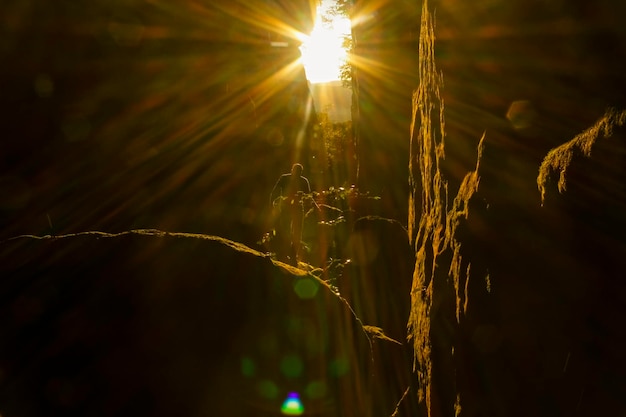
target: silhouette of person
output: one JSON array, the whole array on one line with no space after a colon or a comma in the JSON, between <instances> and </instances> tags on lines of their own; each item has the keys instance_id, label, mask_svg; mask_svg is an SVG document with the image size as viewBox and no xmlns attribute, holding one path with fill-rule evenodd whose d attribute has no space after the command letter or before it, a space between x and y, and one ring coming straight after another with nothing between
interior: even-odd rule
<instances>
[{"instance_id":1,"label":"silhouette of person","mask_svg":"<svg viewBox=\"0 0 626 417\"><path fill-rule=\"evenodd\" d=\"M308 179L302 175L303 167L300 163L294 163L291 169L291 172L280 176L271 193L270 198L271 205L279 211L279 217L278 221L279 227L278 233L284 245L289 245L290 260L293 264L297 264L301 244L304 215L304 210L303 195L311 193L310 185ZM281 256L282 252L277 254Z\"/></svg>"}]
</instances>

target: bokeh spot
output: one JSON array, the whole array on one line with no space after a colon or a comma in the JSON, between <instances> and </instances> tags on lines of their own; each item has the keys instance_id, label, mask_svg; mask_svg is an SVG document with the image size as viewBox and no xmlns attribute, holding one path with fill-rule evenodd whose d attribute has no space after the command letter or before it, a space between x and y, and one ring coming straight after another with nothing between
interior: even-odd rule
<instances>
[{"instance_id":1,"label":"bokeh spot","mask_svg":"<svg viewBox=\"0 0 626 417\"><path fill-rule=\"evenodd\" d=\"M536 112L530 101L526 100L518 100L511 103L507 112L506 116L507 118L515 129L525 129L531 127L534 122L536 118Z\"/></svg>"},{"instance_id":2,"label":"bokeh spot","mask_svg":"<svg viewBox=\"0 0 626 417\"><path fill-rule=\"evenodd\" d=\"M294 290L300 299L310 299L314 298L317 294L319 287L319 283L313 279L306 277L297 279L294 284Z\"/></svg>"},{"instance_id":3,"label":"bokeh spot","mask_svg":"<svg viewBox=\"0 0 626 417\"><path fill-rule=\"evenodd\" d=\"M279 390L275 383L269 380L263 380L258 383L257 387L259 394L263 397L267 399L275 399L278 395Z\"/></svg>"},{"instance_id":4,"label":"bokeh spot","mask_svg":"<svg viewBox=\"0 0 626 417\"><path fill-rule=\"evenodd\" d=\"M256 367L254 361L249 357L243 357L241 360L241 371L243 375L247 377L253 377L256 371Z\"/></svg>"},{"instance_id":5,"label":"bokeh spot","mask_svg":"<svg viewBox=\"0 0 626 417\"><path fill-rule=\"evenodd\" d=\"M308 398L313 399L318 399L324 397L326 394L327 388L326 384L322 381L311 381L307 386L305 392Z\"/></svg>"},{"instance_id":6,"label":"bokeh spot","mask_svg":"<svg viewBox=\"0 0 626 417\"><path fill-rule=\"evenodd\" d=\"M329 372L332 376L336 377L340 377L348 373L349 369L349 364L346 358L336 358L330 362L329 367Z\"/></svg>"},{"instance_id":7,"label":"bokeh spot","mask_svg":"<svg viewBox=\"0 0 626 417\"><path fill-rule=\"evenodd\" d=\"M54 84L52 80L48 74L41 74L37 75L33 83L34 89L38 96L44 98L52 96L54 89Z\"/></svg>"},{"instance_id":8,"label":"bokeh spot","mask_svg":"<svg viewBox=\"0 0 626 417\"><path fill-rule=\"evenodd\" d=\"M302 374L304 366L302 361L299 356L295 355L289 355L284 357L281 361L280 366L281 371L286 377L291 378L296 378Z\"/></svg>"}]
</instances>

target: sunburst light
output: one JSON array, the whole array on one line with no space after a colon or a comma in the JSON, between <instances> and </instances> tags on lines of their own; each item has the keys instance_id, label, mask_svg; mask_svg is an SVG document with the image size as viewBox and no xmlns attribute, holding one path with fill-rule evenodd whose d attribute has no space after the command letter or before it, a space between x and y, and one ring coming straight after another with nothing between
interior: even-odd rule
<instances>
[{"instance_id":1,"label":"sunburst light","mask_svg":"<svg viewBox=\"0 0 626 417\"><path fill-rule=\"evenodd\" d=\"M333 3L332 1L323 1L317 10L317 16L314 28L310 35L306 36L302 36L302 43L301 49L302 55L302 60L308 80L312 83L322 83L336 81L340 79L340 72L341 66L345 63L347 56L347 52L344 46L344 38L350 35L350 21L347 17L338 15L332 16L326 21L323 16L327 15L329 9Z\"/></svg>"}]
</instances>

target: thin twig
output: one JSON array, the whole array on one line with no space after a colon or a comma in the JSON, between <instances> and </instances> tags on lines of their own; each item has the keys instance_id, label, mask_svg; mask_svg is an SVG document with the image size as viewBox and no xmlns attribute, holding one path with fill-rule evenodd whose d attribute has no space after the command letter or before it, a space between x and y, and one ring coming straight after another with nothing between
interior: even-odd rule
<instances>
[{"instance_id":1,"label":"thin twig","mask_svg":"<svg viewBox=\"0 0 626 417\"><path fill-rule=\"evenodd\" d=\"M399 412L399 408L401 404L410 391L410 387L411 386L407 387L402 396L396 405L396 407L393 413L390 417L395 417L397 416Z\"/></svg>"}]
</instances>

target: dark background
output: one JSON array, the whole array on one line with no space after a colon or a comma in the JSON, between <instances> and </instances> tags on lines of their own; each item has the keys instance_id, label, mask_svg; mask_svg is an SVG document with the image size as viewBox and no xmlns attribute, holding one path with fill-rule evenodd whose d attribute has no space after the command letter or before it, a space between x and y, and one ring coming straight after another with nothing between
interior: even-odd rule
<instances>
[{"instance_id":1,"label":"dark background","mask_svg":"<svg viewBox=\"0 0 626 417\"><path fill-rule=\"evenodd\" d=\"M455 316L456 298L448 278L450 253L437 260L441 295L430 319L435 388L430 406L413 409L418 397L407 347L377 340L371 365L369 346L358 325L336 297L325 292L309 304L293 295L294 276L255 254L239 252L214 242L133 235L115 238L77 237L54 241L21 239L2 242L0 410L4 415L240 415L251 412L275 415L289 388L305 392L308 381L324 381L328 390L304 409L326 415L389 416L408 385L413 388L400 410L407 415L454 415L456 402L465 416L621 414L624 410L624 296L625 160L623 122L612 121L612 132L599 134L590 157L577 152L568 167L568 189L557 192L558 173L549 177L546 203L542 207L537 182L538 169L549 151L589 128L610 108L624 109L626 39L623 6L611 1L488 1L477 4L442 0L429 2L436 21L435 59L444 81L446 156L440 169L448 181L451 201L464 175L475 167L478 139L485 133L480 187L456 236L472 269L465 289L469 307L461 320ZM64 234L92 230L117 232L141 227L219 235L254 247L268 227L267 199L277 177L299 160L315 190L330 186L312 129L315 120L303 69L295 64L299 51L282 23L306 33L313 21L310 2L181 1L174 5L159 1L80 2L4 1L0 15L0 239L22 234ZM357 187L381 197L375 212L402 223L351 223L340 252L355 259L336 281L339 289L365 323L380 326L394 339L405 342L413 259L406 237L408 171L412 94L418 84L420 2L404 0L370 1L355 1L355 52L364 64L356 66L353 115L358 157ZM258 382L281 377L279 357L308 351L307 345L320 347L306 362L303 380L274 381L278 394ZM284 340L268 358L259 360L264 334ZM240 365L245 356L265 369L249 380ZM310 342L298 331L308 326L313 337ZM271 41L288 42L288 47L273 47Z\"/></svg>"}]
</instances>

